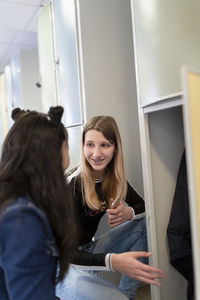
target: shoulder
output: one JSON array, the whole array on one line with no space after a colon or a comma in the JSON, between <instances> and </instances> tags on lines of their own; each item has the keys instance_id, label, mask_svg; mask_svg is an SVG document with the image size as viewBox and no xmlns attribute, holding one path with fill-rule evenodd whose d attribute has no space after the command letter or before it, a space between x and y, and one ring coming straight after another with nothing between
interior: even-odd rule
<instances>
[{"instance_id":1,"label":"shoulder","mask_svg":"<svg viewBox=\"0 0 200 300\"><path fill-rule=\"evenodd\" d=\"M34 230L40 229L40 230L44 231L47 236L52 236L49 222L48 221L47 217L44 212L30 201L30 199L20 197L13 201L0 211L0 222L2 227L8 225L8 223L14 225L15 229L20 231L26 229L30 229L34 228Z\"/></svg>"},{"instance_id":2,"label":"shoulder","mask_svg":"<svg viewBox=\"0 0 200 300\"><path fill-rule=\"evenodd\" d=\"M16 199L9 203L4 207L0 210L0 220L6 216L8 215L22 213L20 212L27 211L33 212L43 218L46 218L45 213L38 207L33 203L29 197L25 198L24 197L20 197Z\"/></svg>"},{"instance_id":3,"label":"shoulder","mask_svg":"<svg viewBox=\"0 0 200 300\"><path fill-rule=\"evenodd\" d=\"M20 271L21 280L23 278L23 274L37 271L41 274L49 268L51 268L50 259L57 260L58 254L56 242L52 233L50 225L46 216L41 210L32 203L26 199L18 198L6 207L0 215L0 242L1 258L4 257L4 268L9 267L11 271L9 276L16 276L18 279ZM19 266L22 266L22 268L19 271ZM16 256L12 254L16 252Z\"/></svg>"},{"instance_id":4,"label":"shoulder","mask_svg":"<svg viewBox=\"0 0 200 300\"><path fill-rule=\"evenodd\" d=\"M65 174L67 182L68 183L72 182L70 181L74 182L76 178L78 178L80 174L80 167L76 167L70 170L70 171Z\"/></svg>"},{"instance_id":5,"label":"shoulder","mask_svg":"<svg viewBox=\"0 0 200 300\"><path fill-rule=\"evenodd\" d=\"M81 182L80 171L80 167L76 168L75 168L68 173L66 175L66 180L67 184L74 196L78 196L82 194Z\"/></svg>"}]
</instances>

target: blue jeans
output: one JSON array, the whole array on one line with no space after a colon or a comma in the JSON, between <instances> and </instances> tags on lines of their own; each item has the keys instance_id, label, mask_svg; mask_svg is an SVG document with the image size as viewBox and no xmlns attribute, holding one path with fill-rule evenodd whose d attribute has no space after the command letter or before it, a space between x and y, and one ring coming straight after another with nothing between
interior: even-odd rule
<instances>
[{"instance_id":1,"label":"blue jeans","mask_svg":"<svg viewBox=\"0 0 200 300\"><path fill-rule=\"evenodd\" d=\"M57 295L63 300L72 299L93 300L95 296L95 300L110 299L108 300L120 299L128 299L123 295L125 295L130 299L134 299L140 281L131 279L124 275L122 275L120 282L119 289L101 278L97 274L97 272L93 272L83 271L78 268L78 266L71 266L63 282L57 286ZM115 227L87 245L83 250L94 253L119 253L131 251L147 251L146 223L144 218L136 220L129 221ZM75 290L73 289L72 279L77 282ZM147 263L147 259L141 258L140 261ZM68 292L68 297L64 294ZM71 293L70 298L69 297L69 293Z\"/></svg>"},{"instance_id":2,"label":"blue jeans","mask_svg":"<svg viewBox=\"0 0 200 300\"><path fill-rule=\"evenodd\" d=\"M98 276L97 272L91 272L81 270L77 265L71 265L66 276L62 282L57 284L56 289L56 295L62 300L109 300L129 300L118 288L107 281Z\"/></svg>"}]
</instances>

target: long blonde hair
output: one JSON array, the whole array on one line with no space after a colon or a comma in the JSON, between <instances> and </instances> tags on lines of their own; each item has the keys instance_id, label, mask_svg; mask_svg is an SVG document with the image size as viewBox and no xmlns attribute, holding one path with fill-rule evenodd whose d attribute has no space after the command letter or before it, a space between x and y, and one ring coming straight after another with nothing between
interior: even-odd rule
<instances>
[{"instance_id":1,"label":"long blonde hair","mask_svg":"<svg viewBox=\"0 0 200 300\"><path fill-rule=\"evenodd\" d=\"M118 127L113 117L107 116L96 116L87 121L82 136L81 154L80 169L81 187L82 185L83 201L92 209L99 209L100 203L95 188L95 180L93 170L85 158L84 152L85 134L90 130L96 130L102 133L105 138L111 143L115 145L115 151L112 159L108 166L107 166L104 178L102 182L102 194L108 201L112 198L119 196L122 201L126 197L127 185L125 174L122 147L121 139Z\"/></svg>"}]
</instances>

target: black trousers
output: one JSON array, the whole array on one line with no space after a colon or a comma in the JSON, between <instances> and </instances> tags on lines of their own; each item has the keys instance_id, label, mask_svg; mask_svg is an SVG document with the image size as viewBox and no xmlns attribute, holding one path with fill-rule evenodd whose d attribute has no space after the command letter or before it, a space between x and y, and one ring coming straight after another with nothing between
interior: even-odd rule
<instances>
[{"instance_id":1,"label":"black trousers","mask_svg":"<svg viewBox=\"0 0 200 300\"><path fill-rule=\"evenodd\" d=\"M192 256L188 256L186 257L180 258L175 260L172 262L171 263L176 270L188 281L187 294L187 296L188 300L194 300L194 284L193 269L193 265Z\"/></svg>"}]
</instances>

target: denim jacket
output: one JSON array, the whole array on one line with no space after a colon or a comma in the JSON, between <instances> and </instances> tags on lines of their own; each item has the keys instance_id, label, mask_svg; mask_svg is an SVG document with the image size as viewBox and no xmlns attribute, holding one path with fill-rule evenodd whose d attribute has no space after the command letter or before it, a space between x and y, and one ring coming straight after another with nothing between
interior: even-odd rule
<instances>
[{"instance_id":1,"label":"denim jacket","mask_svg":"<svg viewBox=\"0 0 200 300\"><path fill-rule=\"evenodd\" d=\"M51 227L45 214L28 199L19 198L4 209L0 209L0 300L55 300L55 281L58 253L57 253L55 240L52 234Z\"/></svg>"}]
</instances>

